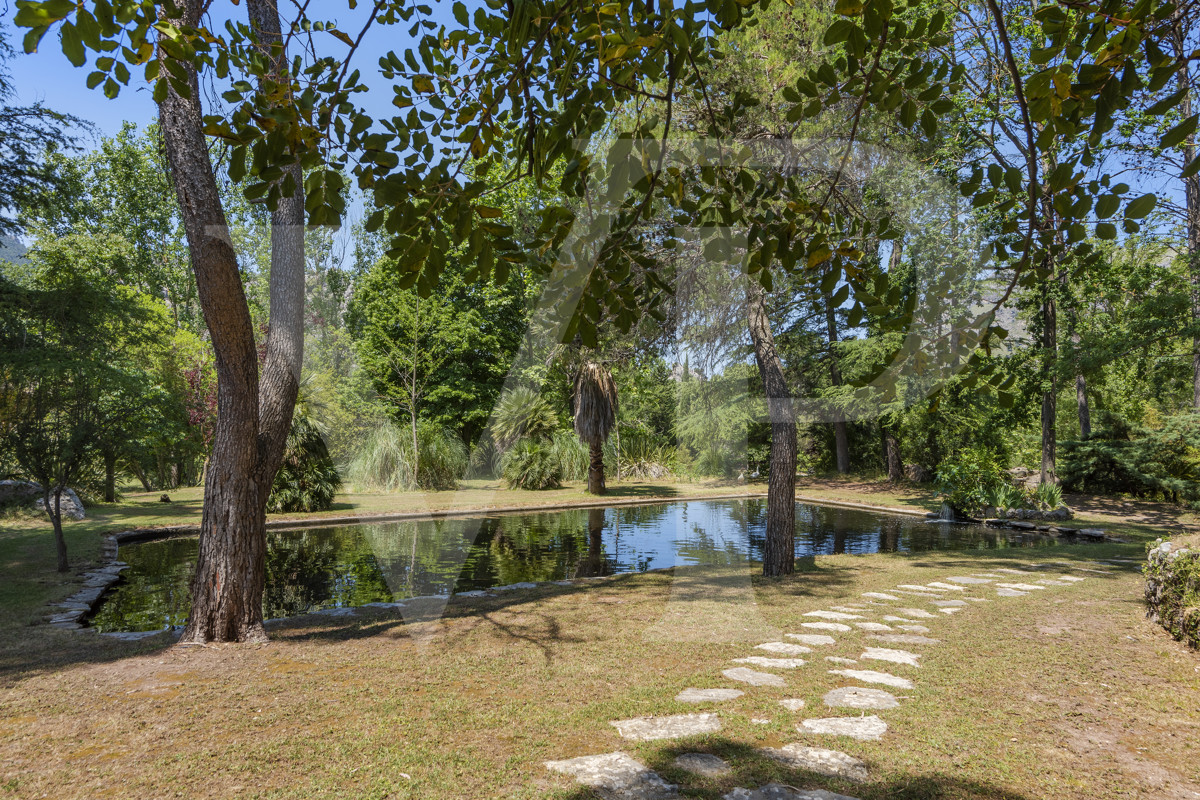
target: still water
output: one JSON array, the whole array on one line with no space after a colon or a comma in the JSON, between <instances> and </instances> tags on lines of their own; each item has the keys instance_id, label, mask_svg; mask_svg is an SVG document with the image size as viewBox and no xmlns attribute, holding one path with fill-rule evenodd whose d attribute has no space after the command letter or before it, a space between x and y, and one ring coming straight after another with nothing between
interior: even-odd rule
<instances>
[{"instance_id":1,"label":"still water","mask_svg":"<svg viewBox=\"0 0 1200 800\"><path fill-rule=\"evenodd\" d=\"M694 501L627 507L270 531L268 537L265 618L286 617L324 608L350 606L417 596L460 592L507 584L640 571L682 565L732 565L761 560L765 527L765 500ZM928 522L919 518L798 504L796 556L1040 546L1053 545L1053 538L979 526ZM90 623L102 631L144 631L184 625L189 609L188 585L195 563L199 541L191 536L122 546L118 557L129 564L120 582L100 607Z\"/></svg>"}]
</instances>

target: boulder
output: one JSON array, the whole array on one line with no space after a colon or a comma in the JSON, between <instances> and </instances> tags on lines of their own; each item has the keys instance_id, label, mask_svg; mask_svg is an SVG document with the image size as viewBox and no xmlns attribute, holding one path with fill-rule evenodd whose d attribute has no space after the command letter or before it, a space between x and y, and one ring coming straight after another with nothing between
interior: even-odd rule
<instances>
[{"instance_id":1,"label":"boulder","mask_svg":"<svg viewBox=\"0 0 1200 800\"><path fill-rule=\"evenodd\" d=\"M12 505L29 505L42 495L42 487L37 483L19 480L2 480L0 484L0 507Z\"/></svg>"},{"instance_id":2,"label":"boulder","mask_svg":"<svg viewBox=\"0 0 1200 800\"><path fill-rule=\"evenodd\" d=\"M83 503L72 489L67 488L62 491L59 502L59 508L64 519L82 520L86 517ZM34 505L37 510L45 512L45 500L39 496ZM55 501L52 496L51 502Z\"/></svg>"}]
</instances>

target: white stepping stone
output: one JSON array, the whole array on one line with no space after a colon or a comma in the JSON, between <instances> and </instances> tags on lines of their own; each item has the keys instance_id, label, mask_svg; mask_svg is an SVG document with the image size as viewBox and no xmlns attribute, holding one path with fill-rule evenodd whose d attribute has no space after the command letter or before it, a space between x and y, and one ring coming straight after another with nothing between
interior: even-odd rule
<instances>
[{"instance_id":1,"label":"white stepping stone","mask_svg":"<svg viewBox=\"0 0 1200 800\"><path fill-rule=\"evenodd\" d=\"M783 687L785 683L782 677L769 673L758 672L745 667L737 667L725 670L721 673L725 678L755 686L772 686Z\"/></svg>"},{"instance_id":2,"label":"white stepping stone","mask_svg":"<svg viewBox=\"0 0 1200 800\"><path fill-rule=\"evenodd\" d=\"M751 724L762 725L766 725L770 724L771 720L766 718L751 718Z\"/></svg>"},{"instance_id":3,"label":"white stepping stone","mask_svg":"<svg viewBox=\"0 0 1200 800\"><path fill-rule=\"evenodd\" d=\"M868 683L876 683L902 689L914 689L914 684L908 679L881 672L870 670L846 670L829 670L830 674L835 674Z\"/></svg>"},{"instance_id":4,"label":"white stepping stone","mask_svg":"<svg viewBox=\"0 0 1200 800\"><path fill-rule=\"evenodd\" d=\"M973 585L987 584L992 582L982 577L960 576L954 576L947 578L947 581L960 584ZM987 573L983 573L980 575L987 575Z\"/></svg>"},{"instance_id":5,"label":"white stepping stone","mask_svg":"<svg viewBox=\"0 0 1200 800\"><path fill-rule=\"evenodd\" d=\"M887 724L875 715L858 717L843 717L810 719L802 721L796 728L802 732L818 734L844 736L863 741L875 741L880 739L887 730Z\"/></svg>"},{"instance_id":6,"label":"white stepping stone","mask_svg":"<svg viewBox=\"0 0 1200 800\"><path fill-rule=\"evenodd\" d=\"M889 594L878 592L866 592L861 596L878 600L893 601L897 601L901 598Z\"/></svg>"},{"instance_id":7,"label":"white stepping stone","mask_svg":"<svg viewBox=\"0 0 1200 800\"><path fill-rule=\"evenodd\" d=\"M805 707L805 700L797 698L780 699L779 703L784 709L791 711L799 711Z\"/></svg>"},{"instance_id":8,"label":"white stepping stone","mask_svg":"<svg viewBox=\"0 0 1200 800\"><path fill-rule=\"evenodd\" d=\"M899 628L908 632L918 634L926 634L930 632L930 629L925 626L917 624L912 624L908 625L898 625Z\"/></svg>"},{"instance_id":9,"label":"white stepping stone","mask_svg":"<svg viewBox=\"0 0 1200 800\"><path fill-rule=\"evenodd\" d=\"M837 777L856 782L865 782L868 778L868 772L864 762L839 751L807 746L797 743L785 745L781 748L761 748L760 753L793 769L808 771L831 777Z\"/></svg>"},{"instance_id":10,"label":"white stepping stone","mask_svg":"<svg viewBox=\"0 0 1200 800\"><path fill-rule=\"evenodd\" d=\"M934 600L931 604L942 608L953 607L964 607L967 605L965 601L961 600Z\"/></svg>"},{"instance_id":11,"label":"white stepping stone","mask_svg":"<svg viewBox=\"0 0 1200 800\"><path fill-rule=\"evenodd\" d=\"M714 713L698 713L655 717L642 717L609 722L623 738L639 741L646 741L677 738L720 731L721 727L718 715Z\"/></svg>"},{"instance_id":12,"label":"white stepping stone","mask_svg":"<svg viewBox=\"0 0 1200 800\"><path fill-rule=\"evenodd\" d=\"M729 764L719 757L704 753L684 753L675 758L672 764L676 768L705 777L718 777L731 771Z\"/></svg>"},{"instance_id":13,"label":"white stepping stone","mask_svg":"<svg viewBox=\"0 0 1200 800\"><path fill-rule=\"evenodd\" d=\"M935 615L921 609L909 608L900 608L899 611L909 617L929 619L935 618Z\"/></svg>"},{"instance_id":14,"label":"white stepping stone","mask_svg":"<svg viewBox=\"0 0 1200 800\"><path fill-rule=\"evenodd\" d=\"M886 661L899 664L910 665L916 667L920 666L918 660L921 656L906 651L893 649L868 647L865 651L859 658L861 659Z\"/></svg>"},{"instance_id":15,"label":"white stepping stone","mask_svg":"<svg viewBox=\"0 0 1200 800\"><path fill-rule=\"evenodd\" d=\"M938 610L944 614L951 615L959 612L963 609L959 608L942 608Z\"/></svg>"},{"instance_id":16,"label":"white stepping stone","mask_svg":"<svg viewBox=\"0 0 1200 800\"><path fill-rule=\"evenodd\" d=\"M890 626L882 623L870 622L858 622L853 625L862 630L877 632L882 632L895 630Z\"/></svg>"},{"instance_id":17,"label":"white stepping stone","mask_svg":"<svg viewBox=\"0 0 1200 800\"><path fill-rule=\"evenodd\" d=\"M884 620L889 622L910 623L914 623L914 620L903 617L891 615L888 615L883 617Z\"/></svg>"},{"instance_id":18,"label":"white stepping stone","mask_svg":"<svg viewBox=\"0 0 1200 800\"><path fill-rule=\"evenodd\" d=\"M848 632L852 630L849 626L841 623L829 622L808 622L806 623L801 623L801 627L814 630L826 630L844 632Z\"/></svg>"},{"instance_id":19,"label":"white stepping stone","mask_svg":"<svg viewBox=\"0 0 1200 800\"><path fill-rule=\"evenodd\" d=\"M873 710L885 710L898 707L899 703L895 696L883 690L859 687L844 687L832 690L824 695L823 701L827 706L836 708L840 707Z\"/></svg>"},{"instance_id":20,"label":"white stepping stone","mask_svg":"<svg viewBox=\"0 0 1200 800\"><path fill-rule=\"evenodd\" d=\"M965 597L964 599L969 602L983 603L990 602L990 600L986 598L976 597Z\"/></svg>"},{"instance_id":21,"label":"white stepping stone","mask_svg":"<svg viewBox=\"0 0 1200 800\"><path fill-rule=\"evenodd\" d=\"M814 617L822 619L840 621L858 619L862 619L861 615L832 611L819 610L817 611L806 612L803 616L810 617Z\"/></svg>"},{"instance_id":22,"label":"white stepping stone","mask_svg":"<svg viewBox=\"0 0 1200 800\"><path fill-rule=\"evenodd\" d=\"M939 599L945 595L928 592L920 592L904 590L895 590L900 594L906 595L907 597L901 600L907 600L916 597L924 599Z\"/></svg>"},{"instance_id":23,"label":"white stepping stone","mask_svg":"<svg viewBox=\"0 0 1200 800\"><path fill-rule=\"evenodd\" d=\"M742 663L772 669L793 669L804 665L806 661L802 659L794 658L772 658L757 656L750 656L750 657L731 659L735 663Z\"/></svg>"},{"instance_id":24,"label":"white stepping stone","mask_svg":"<svg viewBox=\"0 0 1200 800\"><path fill-rule=\"evenodd\" d=\"M798 655L812 652L811 648L801 645L782 642L768 642L762 644L756 645L755 649L788 655Z\"/></svg>"},{"instance_id":25,"label":"white stepping stone","mask_svg":"<svg viewBox=\"0 0 1200 800\"><path fill-rule=\"evenodd\" d=\"M993 571L1001 573L1017 575L1027 575L1031 573L1031 571L1027 569L998 568L997 568Z\"/></svg>"},{"instance_id":26,"label":"white stepping stone","mask_svg":"<svg viewBox=\"0 0 1200 800\"><path fill-rule=\"evenodd\" d=\"M1051 579L1041 579L1036 582L1043 585L1063 587L1073 585L1069 582Z\"/></svg>"},{"instance_id":27,"label":"white stepping stone","mask_svg":"<svg viewBox=\"0 0 1200 800\"><path fill-rule=\"evenodd\" d=\"M953 584L938 582L930 582L927 586L944 590L950 590L964 592L967 590L962 586L958 586Z\"/></svg>"},{"instance_id":28,"label":"white stepping stone","mask_svg":"<svg viewBox=\"0 0 1200 800\"><path fill-rule=\"evenodd\" d=\"M836 611L849 613L856 616L861 616L857 613L868 610L863 606L832 606L831 608Z\"/></svg>"},{"instance_id":29,"label":"white stepping stone","mask_svg":"<svg viewBox=\"0 0 1200 800\"><path fill-rule=\"evenodd\" d=\"M1081 576L1061 575L1056 577L1058 580L1067 581L1072 583L1082 581L1087 579Z\"/></svg>"},{"instance_id":30,"label":"white stepping stone","mask_svg":"<svg viewBox=\"0 0 1200 800\"><path fill-rule=\"evenodd\" d=\"M944 592L921 585L914 585L902 584L897 586L898 588L915 592L939 594Z\"/></svg>"},{"instance_id":31,"label":"white stepping stone","mask_svg":"<svg viewBox=\"0 0 1200 800\"><path fill-rule=\"evenodd\" d=\"M1024 591L1044 590L1046 588L1040 585L1024 583L999 583L995 585L1002 588Z\"/></svg>"},{"instance_id":32,"label":"white stepping stone","mask_svg":"<svg viewBox=\"0 0 1200 800\"><path fill-rule=\"evenodd\" d=\"M873 635L869 638L876 640L894 644L922 645L931 644L939 644L941 640L936 639L914 634L882 634L880 635Z\"/></svg>"},{"instance_id":33,"label":"white stepping stone","mask_svg":"<svg viewBox=\"0 0 1200 800\"><path fill-rule=\"evenodd\" d=\"M1026 596L1030 593L1011 589L1001 588L996 590L996 595L1004 597L1021 597Z\"/></svg>"},{"instance_id":34,"label":"white stepping stone","mask_svg":"<svg viewBox=\"0 0 1200 800\"><path fill-rule=\"evenodd\" d=\"M600 790L605 796L622 800L665 800L678 797L677 786L666 782L657 774L624 752L616 752L602 755L585 756L567 760L545 762L545 766L552 771L569 775L582 784Z\"/></svg>"},{"instance_id":35,"label":"white stepping stone","mask_svg":"<svg viewBox=\"0 0 1200 800\"><path fill-rule=\"evenodd\" d=\"M675 697L675 701L692 703L709 702L720 702L735 699L744 695L743 691L734 689L720 688L705 689L693 688L686 688Z\"/></svg>"},{"instance_id":36,"label":"white stepping stone","mask_svg":"<svg viewBox=\"0 0 1200 800\"><path fill-rule=\"evenodd\" d=\"M825 660L831 663L842 665L848 665L857 664L858 662L854 659L832 656L826 656Z\"/></svg>"},{"instance_id":37,"label":"white stepping stone","mask_svg":"<svg viewBox=\"0 0 1200 800\"><path fill-rule=\"evenodd\" d=\"M837 642L833 637L821 634L785 634L786 638L791 638L801 642L807 645L819 646L824 645L832 645Z\"/></svg>"},{"instance_id":38,"label":"white stepping stone","mask_svg":"<svg viewBox=\"0 0 1200 800\"><path fill-rule=\"evenodd\" d=\"M775 783L771 783L756 789L747 789L739 786L723 796L721 800L856 800L856 799L825 790L801 790L791 786Z\"/></svg>"}]
</instances>

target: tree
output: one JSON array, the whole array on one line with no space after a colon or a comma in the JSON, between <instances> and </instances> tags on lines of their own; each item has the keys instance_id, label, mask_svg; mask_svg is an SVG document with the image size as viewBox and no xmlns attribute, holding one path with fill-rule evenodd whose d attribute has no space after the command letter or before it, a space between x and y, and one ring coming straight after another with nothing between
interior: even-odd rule
<instances>
[{"instance_id":1,"label":"tree","mask_svg":"<svg viewBox=\"0 0 1200 800\"><path fill-rule=\"evenodd\" d=\"M596 495L606 494L603 454L603 444L615 427L618 408L617 390L610 371L605 365L594 361L586 361L579 366L575 381L574 402L574 428L581 441L589 446L589 462L587 492Z\"/></svg>"}]
</instances>

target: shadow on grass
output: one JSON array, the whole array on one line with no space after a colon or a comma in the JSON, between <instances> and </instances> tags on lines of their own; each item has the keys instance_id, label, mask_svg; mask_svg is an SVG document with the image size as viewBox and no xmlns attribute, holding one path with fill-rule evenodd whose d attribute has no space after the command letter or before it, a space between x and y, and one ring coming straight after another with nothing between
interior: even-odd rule
<instances>
[{"instance_id":1,"label":"shadow on grass","mask_svg":"<svg viewBox=\"0 0 1200 800\"><path fill-rule=\"evenodd\" d=\"M654 757L643 760L647 767L691 797L718 800L737 787L754 790L769 784L777 784L800 791L823 790L863 800L1033 800L1032 796L1014 792L996 785L938 773L920 775L888 776L884 779L857 783L804 770L791 768L767 756L754 747L722 737L710 737L689 746L683 744L660 749ZM685 753L707 753L721 758L731 766L730 773L717 777L703 777L673 766L674 758ZM609 796L588 787L581 787L560 797L570 800L592 800Z\"/></svg>"}]
</instances>

